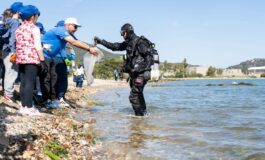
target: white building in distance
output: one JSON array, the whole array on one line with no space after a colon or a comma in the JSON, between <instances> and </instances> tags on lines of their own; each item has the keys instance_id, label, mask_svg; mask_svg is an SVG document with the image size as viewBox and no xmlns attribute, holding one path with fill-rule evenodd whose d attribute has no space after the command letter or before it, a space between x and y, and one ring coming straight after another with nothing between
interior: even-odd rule
<instances>
[{"instance_id":1,"label":"white building in distance","mask_svg":"<svg viewBox=\"0 0 265 160\"><path fill-rule=\"evenodd\" d=\"M248 68L248 71L249 75L258 76L258 78L261 74L265 74L265 66L262 66L258 67L252 67Z\"/></svg>"},{"instance_id":2,"label":"white building in distance","mask_svg":"<svg viewBox=\"0 0 265 160\"><path fill-rule=\"evenodd\" d=\"M241 69L224 69L222 73L222 76L243 76L246 74L243 73Z\"/></svg>"}]
</instances>

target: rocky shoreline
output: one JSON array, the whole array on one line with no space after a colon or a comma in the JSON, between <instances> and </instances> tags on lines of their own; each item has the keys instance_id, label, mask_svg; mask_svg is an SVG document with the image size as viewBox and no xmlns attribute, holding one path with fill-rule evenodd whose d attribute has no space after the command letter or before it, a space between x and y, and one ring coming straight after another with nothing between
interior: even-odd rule
<instances>
[{"instance_id":1,"label":"rocky shoreline","mask_svg":"<svg viewBox=\"0 0 265 160\"><path fill-rule=\"evenodd\" d=\"M97 136L96 131L92 128L95 124L95 119L89 118L84 122L76 121L73 117L76 113L80 112L80 108L96 105L97 103L92 100L92 96L99 91L103 91L109 89L129 86L124 82L117 82L109 80L96 80L92 87L86 86L82 88L76 88L70 83L66 98L72 107L68 107L54 110L48 110L44 108L40 108L43 116L32 117L19 115L18 111L19 105L16 103L7 103L1 96L0 101L0 159L56 159L108 159L109 156L107 152L102 150L102 145Z\"/></svg>"}]
</instances>

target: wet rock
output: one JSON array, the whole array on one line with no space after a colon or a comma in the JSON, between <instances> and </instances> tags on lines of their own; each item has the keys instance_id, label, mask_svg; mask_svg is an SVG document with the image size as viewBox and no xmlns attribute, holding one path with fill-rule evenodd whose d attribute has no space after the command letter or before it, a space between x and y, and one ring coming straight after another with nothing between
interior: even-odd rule
<instances>
[{"instance_id":1,"label":"wet rock","mask_svg":"<svg viewBox=\"0 0 265 160\"><path fill-rule=\"evenodd\" d=\"M237 83L239 82L233 82L230 84L224 84L226 83L218 84L208 84L205 86L256 86L256 84L241 82Z\"/></svg>"},{"instance_id":2,"label":"wet rock","mask_svg":"<svg viewBox=\"0 0 265 160\"><path fill-rule=\"evenodd\" d=\"M259 152L261 153L257 153L250 155L246 158L243 160L265 160L265 153Z\"/></svg>"}]
</instances>

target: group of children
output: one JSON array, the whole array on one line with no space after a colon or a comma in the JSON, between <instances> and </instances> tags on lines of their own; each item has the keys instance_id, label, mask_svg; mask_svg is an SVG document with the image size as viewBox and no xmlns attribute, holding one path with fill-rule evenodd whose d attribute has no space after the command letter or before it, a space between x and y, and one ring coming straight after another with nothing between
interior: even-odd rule
<instances>
[{"instance_id":1,"label":"group of children","mask_svg":"<svg viewBox=\"0 0 265 160\"><path fill-rule=\"evenodd\" d=\"M1 30L0 36L1 40L1 44L2 59L5 71L3 79L3 85L4 97L6 101L13 102L16 100L14 96L14 83L19 74L21 80L20 87L20 93L21 107L19 112L24 115L40 115L39 110L33 105L33 95L34 89L40 88L40 90L43 102L47 108L56 108L69 105L64 98L68 85L67 65L70 65L72 60L75 58L75 54L72 48L66 47L67 43L69 43L79 48L87 50L90 54L97 55L97 52L91 47L85 43L78 40L74 35L80 25L75 18L68 18L64 21L60 20L54 28L46 32L42 24L37 22L40 15L41 15L39 10L36 6L30 5L24 5L20 2L14 2L9 9L5 10L0 22ZM82 87L83 78L82 76L78 82L77 87ZM76 72L81 75L84 75L79 67Z\"/></svg>"}]
</instances>

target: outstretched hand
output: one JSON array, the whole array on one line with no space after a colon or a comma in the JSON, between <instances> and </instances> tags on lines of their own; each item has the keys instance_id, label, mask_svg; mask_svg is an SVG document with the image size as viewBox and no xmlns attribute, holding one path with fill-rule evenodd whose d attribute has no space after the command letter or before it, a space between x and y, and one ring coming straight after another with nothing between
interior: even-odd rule
<instances>
[{"instance_id":1,"label":"outstretched hand","mask_svg":"<svg viewBox=\"0 0 265 160\"><path fill-rule=\"evenodd\" d=\"M98 55L97 51L95 47L90 47L90 51L89 49L90 54L95 55L93 56L98 56Z\"/></svg>"}]
</instances>

